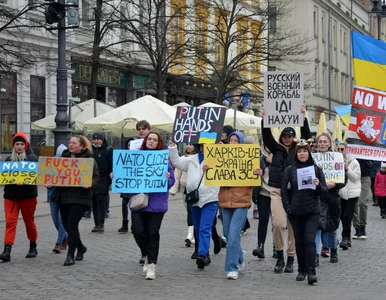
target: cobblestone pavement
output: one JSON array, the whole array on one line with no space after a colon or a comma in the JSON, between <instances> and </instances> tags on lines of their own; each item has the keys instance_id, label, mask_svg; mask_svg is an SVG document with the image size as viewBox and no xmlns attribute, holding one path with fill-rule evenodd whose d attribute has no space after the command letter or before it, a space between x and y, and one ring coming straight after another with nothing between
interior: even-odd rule
<instances>
[{"instance_id":1,"label":"cobblestone pavement","mask_svg":"<svg viewBox=\"0 0 386 300\"><path fill-rule=\"evenodd\" d=\"M40 196L36 216L39 235L38 242L39 256L35 259L25 259L29 245L22 220L19 220L16 242L12 250L12 262L0 264L0 300L17 299L158 299L339 299L385 299L386 283L386 262L385 237L386 221L379 218L379 209L369 205L368 220L368 239L364 241L353 240L353 247L346 251L339 251L339 264L330 264L329 259L321 258L321 265L317 270L319 284L311 287L305 282L295 282L295 274L276 274L272 271L276 261L271 256L272 236L268 234L266 246L266 260L258 260L250 254L256 243L256 231L258 220L252 220L252 210L249 215L251 228L242 238L242 247L247 251L245 271L236 282L227 280L224 271L225 249L218 255L212 255L212 264L203 271L199 271L190 256L194 249L185 247L184 241L187 232L185 211L181 198L175 197L170 199L169 211L165 216L161 230L161 242L156 281L146 281L138 261L140 257L139 251L131 234L119 234L117 230L121 224L121 199L113 193L111 199L110 218L106 220L104 234L91 233L93 219L82 219L81 224L81 236L88 249L84 260L71 267L63 267L65 253L55 254L51 252L56 240L56 234L49 212L49 206L46 200L44 188L39 188ZM3 239L5 226L3 204L0 204L0 239ZM217 230L222 231L219 224Z\"/></svg>"}]
</instances>

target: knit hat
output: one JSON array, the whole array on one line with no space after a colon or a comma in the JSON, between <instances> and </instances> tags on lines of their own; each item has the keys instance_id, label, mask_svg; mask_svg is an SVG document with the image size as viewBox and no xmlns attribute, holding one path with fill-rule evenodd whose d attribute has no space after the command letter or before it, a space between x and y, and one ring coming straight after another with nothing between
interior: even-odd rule
<instances>
[{"instance_id":1,"label":"knit hat","mask_svg":"<svg viewBox=\"0 0 386 300\"><path fill-rule=\"evenodd\" d=\"M230 134L234 132L235 132L235 130L232 126L228 125L224 125L226 126L223 126L223 131L227 133L227 137L229 137Z\"/></svg>"},{"instance_id":2,"label":"knit hat","mask_svg":"<svg viewBox=\"0 0 386 300\"><path fill-rule=\"evenodd\" d=\"M381 162L381 168L386 168L386 162Z\"/></svg>"},{"instance_id":3,"label":"knit hat","mask_svg":"<svg viewBox=\"0 0 386 300\"><path fill-rule=\"evenodd\" d=\"M28 139L27 138L25 134L21 132L17 132L19 133L16 133L12 140L12 145L13 147L16 142L23 142L25 145L25 149L28 149L29 145Z\"/></svg>"},{"instance_id":4,"label":"knit hat","mask_svg":"<svg viewBox=\"0 0 386 300\"><path fill-rule=\"evenodd\" d=\"M295 151L296 154L300 149L305 149L310 153L312 152L311 149L310 145L306 140L302 139L300 139L296 146Z\"/></svg>"},{"instance_id":5,"label":"knit hat","mask_svg":"<svg viewBox=\"0 0 386 300\"><path fill-rule=\"evenodd\" d=\"M245 144L255 144L255 141L253 136L249 135L246 137L245 136L245 141L244 139Z\"/></svg>"},{"instance_id":6,"label":"knit hat","mask_svg":"<svg viewBox=\"0 0 386 300\"><path fill-rule=\"evenodd\" d=\"M104 133L102 132L96 132L92 135L92 139L97 139L104 140Z\"/></svg>"}]
</instances>

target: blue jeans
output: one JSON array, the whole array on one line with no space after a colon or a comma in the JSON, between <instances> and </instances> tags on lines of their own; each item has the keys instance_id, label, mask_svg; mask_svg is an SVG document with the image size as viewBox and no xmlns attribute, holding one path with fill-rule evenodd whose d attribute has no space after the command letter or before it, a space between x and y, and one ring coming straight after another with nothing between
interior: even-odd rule
<instances>
[{"instance_id":1,"label":"blue jeans","mask_svg":"<svg viewBox=\"0 0 386 300\"><path fill-rule=\"evenodd\" d=\"M326 232L322 234L321 231L322 230L318 230L316 234L315 240L316 246L316 253L319 254L320 254L321 250L321 242L324 248L333 249L337 249L338 245L338 242L337 231L331 232Z\"/></svg>"},{"instance_id":2,"label":"blue jeans","mask_svg":"<svg viewBox=\"0 0 386 300\"><path fill-rule=\"evenodd\" d=\"M193 224L197 234L198 242L196 239L196 243L198 243L198 255L208 256L209 254L210 243L212 230L212 226L214 218L217 212L218 202L211 202L206 204L201 208L198 206L191 206Z\"/></svg>"},{"instance_id":3,"label":"blue jeans","mask_svg":"<svg viewBox=\"0 0 386 300\"><path fill-rule=\"evenodd\" d=\"M226 256L225 263L225 272L238 271L238 264L242 264L244 262L244 258L243 253L241 247L241 237L240 235L242 231L246 221L248 210L248 208L222 208L221 211L222 219L224 234L227 240Z\"/></svg>"},{"instance_id":4,"label":"blue jeans","mask_svg":"<svg viewBox=\"0 0 386 300\"><path fill-rule=\"evenodd\" d=\"M50 209L53 222L55 226L58 231L58 236L56 244L62 244L64 239L67 238L67 233L63 226L61 216L59 209L59 207L56 202L52 202L49 198Z\"/></svg>"}]
</instances>

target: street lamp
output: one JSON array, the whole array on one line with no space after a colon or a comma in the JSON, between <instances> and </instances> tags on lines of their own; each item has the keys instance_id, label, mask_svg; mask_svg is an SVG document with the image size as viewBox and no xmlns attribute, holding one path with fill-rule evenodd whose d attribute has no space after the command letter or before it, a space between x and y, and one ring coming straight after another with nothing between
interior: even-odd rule
<instances>
[{"instance_id":1,"label":"street lamp","mask_svg":"<svg viewBox=\"0 0 386 300\"><path fill-rule=\"evenodd\" d=\"M373 7L371 11L371 13L376 14L377 18L378 32L378 40L382 39L381 38L381 22L383 18L386 18L386 0L382 0L381 8L379 8L379 0L373 0Z\"/></svg>"}]
</instances>

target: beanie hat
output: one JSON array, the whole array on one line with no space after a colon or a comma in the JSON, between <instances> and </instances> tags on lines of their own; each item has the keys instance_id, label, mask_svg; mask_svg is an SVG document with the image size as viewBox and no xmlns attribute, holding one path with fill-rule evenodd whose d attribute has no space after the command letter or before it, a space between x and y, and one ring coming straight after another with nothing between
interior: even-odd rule
<instances>
[{"instance_id":1,"label":"beanie hat","mask_svg":"<svg viewBox=\"0 0 386 300\"><path fill-rule=\"evenodd\" d=\"M311 149L310 145L306 140L302 139L300 139L296 146L295 151L296 154L300 149L305 149L310 153L312 152Z\"/></svg>"},{"instance_id":2,"label":"beanie hat","mask_svg":"<svg viewBox=\"0 0 386 300\"><path fill-rule=\"evenodd\" d=\"M286 127L286 129L285 127L281 133L281 136L286 135L293 136L291 137L296 137L296 133L294 129L291 127Z\"/></svg>"},{"instance_id":3,"label":"beanie hat","mask_svg":"<svg viewBox=\"0 0 386 300\"><path fill-rule=\"evenodd\" d=\"M386 162L381 162L381 168L386 168Z\"/></svg>"},{"instance_id":4,"label":"beanie hat","mask_svg":"<svg viewBox=\"0 0 386 300\"><path fill-rule=\"evenodd\" d=\"M254 137L250 135L249 134L246 138L245 136L245 144L254 144L255 142Z\"/></svg>"},{"instance_id":5,"label":"beanie hat","mask_svg":"<svg viewBox=\"0 0 386 300\"><path fill-rule=\"evenodd\" d=\"M229 137L230 134L234 132L235 132L235 130L232 126L228 125L224 125L226 126L223 126L223 131L227 133L227 137Z\"/></svg>"},{"instance_id":6,"label":"beanie hat","mask_svg":"<svg viewBox=\"0 0 386 300\"><path fill-rule=\"evenodd\" d=\"M96 132L92 135L92 139L97 139L104 140L104 133L102 132Z\"/></svg>"},{"instance_id":7,"label":"beanie hat","mask_svg":"<svg viewBox=\"0 0 386 300\"><path fill-rule=\"evenodd\" d=\"M29 143L27 138L25 134L21 132L17 132L19 133L16 133L12 140L12 145L13 147L16 142L23 142L25 145L25 149L28 149L29 147Z\"/></svg>"}]
</instances>

